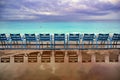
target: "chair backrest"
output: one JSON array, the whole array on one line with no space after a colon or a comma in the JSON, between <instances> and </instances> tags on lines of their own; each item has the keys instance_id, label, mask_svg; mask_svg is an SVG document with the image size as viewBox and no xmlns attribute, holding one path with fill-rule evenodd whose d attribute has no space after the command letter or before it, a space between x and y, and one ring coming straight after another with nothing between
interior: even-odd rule
<instances>
[{"instance_id":1,"label":"chair backrest","mask_svg":"<svg viewBox=\"0 0 120 80\"><path fill-rule=\"evenodd\" d=\"M6 41L7 39L6 34L0 34L0 41Z\"/></svg>"},{"instance_id":2,"label":"chair backrest","mask_svg":"<svg viewBox=\"0 0 120 80\"><path fill-rule=\"evenodd\" d=\"M95 37L95 34L84 34L83 39L83 41L93 41Z\"/></svg>"},{"instance_id":3,"label":"chair backrest","mask_svg":"<svg viewBox=\"0 0 120 80\"><path fill-rule=\"evenodd\" d=\"M118 34L114 33L112 39L114 41L120 41L120 34Z\"/></svg>"},{"instance_id":4,"label":"chair backrest","mask_svg":"<svg viewBox=\"0 0 120 80\"><path fill-rule=\"evenodd\" d=\"M10 34L10 37L12 41L21 41L22 39L21 40L21 35L19 34Z\"/></svg>"},{"instance_id":5,"label":"chair backrest","mask_svg":"<svg viewBox=\"0 0 120 80\"><path fill-rule=\"evenodd\" d=\"M54 40L57 41L64 41L65 39L65 34L54 34Z\"/></svg>"},{"instance_id":6,"label":"chair backrest","mask_svg":"<svg viewBox=\"0 0 120 80\"><path fill-rule=\"evenodd\" d=\"M80 34L69 34L68 36L68 40L71 41L79 41L80 39Z\"/></svg>"},{"instance_id":7,"label":"chair backrest","mask_svg":"<svg viewBox=\"0 0 120 80\"><path fill-rule=\"evenodd\" d=\"M51 35L49 34L39 34L39 40L42 41L50 41L51 39Z\"/></svg>"},{"instance_id":8,"label":"chair backrest","mask_svg":"<svg viewBox=\"0 0 120 80\"><path fill-rule=\"evenodd\" d=\"M109 34L99 34L97 40L100 41L107 41L109 37Z\"/></svg>"},{"instance_id":9,"label":"chair backrest","mask_svg":"<svg viewBox=\"0 0 120 80\"><path fill-rule=\"evenodd\" d=\"M25 34L25 37L26 41L36 41L36 37L35 34Z\"/></svg>"}]
</instances>

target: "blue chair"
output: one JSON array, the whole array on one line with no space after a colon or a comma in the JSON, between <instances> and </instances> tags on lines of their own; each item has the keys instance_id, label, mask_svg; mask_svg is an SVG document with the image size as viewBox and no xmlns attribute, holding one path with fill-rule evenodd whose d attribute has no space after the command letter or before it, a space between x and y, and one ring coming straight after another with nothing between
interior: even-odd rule
<instances>
[{"instance_id":1,"label":"blue chair","mask_svg":"<svg viewBox=\"0 0 120 80\"><path fill-rule=\"evenodd\" d=\"M17 44L20 40L21 41L23 45L23 40L24 39L22 39L20 34L10 34L11 44L11 49L12 47L12 42L17 42ZM22 45L21 45L22 48L24 46Z\"/></svg>"},{"instance_id":2,"label":"blue chair","mask_svg":"<svg viewBox=\"0 0 120 80\"><path fill-rule=\"evenodd\" d=\"M25 34L26 45L27 45L27 42L36 42L36 48L37 46L37 39L35 34ZM27 46L25 46L25 47L26 47Z\"/></svg>"},{"instance_id":3,"label":"blue chair","mask_svg":"<svg viewBox=\"0 0 120 80\"><path fill-rule=\"evenodd\" d=\"M48 34L39 34L38 37L39 41L44 42L50 42L50 45L52 49L52 35ZM40 48L40 45L39 46Z\"/></svg>"},{"instance_id":4,"label":"blue chair","mask_svg":"<svg viewBox=\"0 0 120 80\"><path fill-rule=\"evenodd\" d=\"M54 34L54 49L55 47L55 42L58 41L63 41L64 43L64 48L66 48L65 41L65 34Z\"/></svg>"},{"instance_id":5,"label":"blue chair","mask_svg":"<svg viewBox=\"0 0 120 80\"><path fill-rule=\"evenodd\" d=\"M84 48L84 42L89 42L90 43L91 41L93 45L93 43L95 38L95 34L84 34L84 35L82 39L82 48ZM93 46L92 45L92 47L93 47Z\"/></svg>"},{"instance_id":6,"label":"blue chair","mask_svg":"<svg viewBox=\"0 0 120 80\"><path fill-rule=\"evenodd\" d=\"M98 42L102 42L100 43L105 42L103 43L107 42L108 42L109 38L109 34L98 34L98 36L96 40L96 48L98 48ZM110 45L107 45L107 49L109 46Z\"/></svg>"},{"instance_id":7,"label":"blue chair","mask_svg":"<svg viewBox=\"0 0 120 80\"><path fill-rule=\"evenodd\" d=\"M4 44L6 49L6 46L8 49L8 41L9 41L7 37L6 38L6 34L0 34L0 41L3 49ZM6 45L6 43L7 43L7 44Z\"/></svg>"},{"instance_id":8,"label":"blue chair","mask_svg":"<svg viewBox=\"0 0 120 80\"><path fill-rule=\"evenodd\" d=\"M78 42L78 48L80 48L80 34L69 34L67 37L68 42L68 46L69 48L69 43L70 41L74 41Z\"/></svg>"},{"instance_id":9,"label":"blue chair","mask_svg":"<svg viewBox=\"0 0 120 80\"><path fill-rule=\"evenodd\" d=\"M111 49L112 47L112 42L117 44L120 40L120 34L114 33L110 41L111 41Z\"/></svg>"}]
</instances>

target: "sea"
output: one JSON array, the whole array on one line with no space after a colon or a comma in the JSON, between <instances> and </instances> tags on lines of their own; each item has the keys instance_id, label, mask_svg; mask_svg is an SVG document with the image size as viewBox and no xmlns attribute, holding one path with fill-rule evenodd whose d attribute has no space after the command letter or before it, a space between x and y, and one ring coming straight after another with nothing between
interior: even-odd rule
<instances>
[{"instance_id":1,"label":"sea","mask_svg":"<svg viewBox=\"0 0 120 80\"><path fill-rule=\"evenodd\" d=\"M0 21L0 33L10 34L11 33L18 33L22 34L29 33L33 33L37 34L42 33L48 33L52 34L57 33L81 33L79 34L88 33L96 33L94 34L103 33L109 33L111 34L116 33L120 33L120 21L87 21L71 22L48 22L32 21Z\"/></svg>"}]
</instances>

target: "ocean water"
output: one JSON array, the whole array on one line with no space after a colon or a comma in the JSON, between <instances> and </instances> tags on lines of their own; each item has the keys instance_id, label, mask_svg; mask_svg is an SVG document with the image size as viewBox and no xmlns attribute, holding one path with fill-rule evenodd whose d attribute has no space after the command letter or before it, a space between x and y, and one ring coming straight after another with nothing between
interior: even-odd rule
<instances>
[{"instance_id":1,"label":"ocean water","mask_svg":"<svg viewBox=\"0 0 120 80\"><path fill-rule=\"evenodd\" d=\"M42 33L52 33L50 34L57 33L120 33L120 21L88 21L72 22L47 22L31 21L0 21L0 33L4 33L8 34L11 33L22 33L20 34L29 33L37 33L35 34Z\"/></svg>"}]
</instances>

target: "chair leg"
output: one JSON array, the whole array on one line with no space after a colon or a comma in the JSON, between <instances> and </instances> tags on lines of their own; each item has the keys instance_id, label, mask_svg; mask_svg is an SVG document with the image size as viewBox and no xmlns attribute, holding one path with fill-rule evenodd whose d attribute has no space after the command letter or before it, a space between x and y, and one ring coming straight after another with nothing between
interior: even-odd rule
<instances>
[{"instance_id":1,"label":"chair leg","mask_svg":"<svg viewBox=\"0 0 120 80\"><path fill-rule=\"evenodd\" d=\"M66 45L64 40L64 48L66 48Z\"/></svg>"},{"instance_id":2,"label":"chair leg","mask_svg":"<svg viewBox=\"0 0 120 80\"><path fill-rule=\"evenodd\" d=\"M36 42L36 49L37 47L37 40Z\"/></svg>"},{"instance_id":3,"label":"chair leg","mask_svg":"<svg viewBox=\"0 0 120 80\"><path fill-rule=\"evenodd\" d=\"M12 40L10 43L10 48L12 48Z\"/></svg>"},{"instance_id":4,"label":"chair leg","mask_svg":"<svg viewBox=\"0 0 120 80\"><path fill-rule=\"evenodd\" d=\"M92 42L92 48L94 48L93 41Z\"/></svg>"},{"instance_id":5,"label":"chair leg","mask_svg":"<svg viewBox=\"0 0 120 80\"><path fill-rule=\"evenodd\" d=\"M110 48L112 48L112 41L110 41Z\"/></svg>"},{"instance_id":6,"label":"chair leg","mask_svg":"<svg viewBox=\"0 0 120 80\"><path fill-rule=\"evenodd\" d=\"M117 40L116 43L116 49L118 46L118 44L117 46L118 42Z\"/></svg>"},{"instance_id":7,"label":"chair leg","mask_svg":"<svg viewBox=\"0 0 120 80\"><path fill-rule=\"evenodd\" d=\"M54 42L54 49L55 47L55 40Z\"/></svg>"},{"instance_id":8,"label":"chair leg","mask_svg":"<svg viewBox=\"0 0 120 80\"><path fill-rule=\"evenodd\" d=\"M38 45L39 47L40 50L40 40Z\"/></svg>"},{"instance_id":9,"label":"chair leg","mask_svg":"<svg viewBox=\"0 0 120 80\"><path fill-rule=\"evenodd\" d=\"M82 41L82 48L84 48L84 41Z\"/></svg>"},{"instance_id":10,"label":"chair leg","mask_svg":"<svg viewBox=\"0 0 120 80\"><path fill-rule=\"evenodd\" d=\"M96 48L98 48L98 42L96 40Z\"/></svg>"},{"instance_id":11,"label":"chair leg","mask_svg":"<svg viewBox=\"0 0 120 80\"><path fill-rule=\"evenodd\" d=\"M24 45L22 40L21 48L24 48Z\"/></svg>"},{"instance_id":12,"label":"chair leg","mask_svg":"<svg viewBox=\"0 0 120 80\"><path fill-rule=\"evenodd\" d=\"M107 49L108 47L109 49L109 45L108 44L109 44L107 40Z\"/></svg>"},{"instance_id":13,"label":"chair leg","mask_svg":"<svg viewBox=\"0 0 120 80\"><path fill-rule=\"evenodd\" d=\"M80 41L78 41L78 47L80 50Z\"/></svg>"},{"instance_id":14,"label":"chair leg","mask_svg":"<svg viewBox=\"0 0 120 80\"><path fill-rule=\"evenodd\" d=\"M52 47L52 41L51 39L50 43L51 49Z\"/></svg>"},{"instance_id":15,"label":"chair leg","mask_svg":"<svg viewBox=\"0 0 120 80\"><path fill-rule=\"evenodd\" d=\"M42 49L43 47L43 42L41 42L42 44Z\"/></svg>"},{"instance_id":16,"label":"chair leg","mask_svg":"<svg viewBox=\"0 0 120 80\"><path fill-rule=\"evenodd\" d=\"M27 40L25 43L25 48L27 48Z\"/></svg>"},{"instance_id":17,"label":"chair leg","mask_svg":"<svg viewBox=\"0 0 120 80\"><path fill-rule=\"evenodd\" d=\"M67 48L69 48L69 41L67 41Z\"/></svg>"},{"instance_id":18,"label":"chair leg","mask_svg":"<svg viewBox=\"0 0 120 80\"><path fill-rule=\"evenodd\" d=\"M9 44L7 40L7 48L9 48L8 45Z\"/></svg>"}]
</instances>

